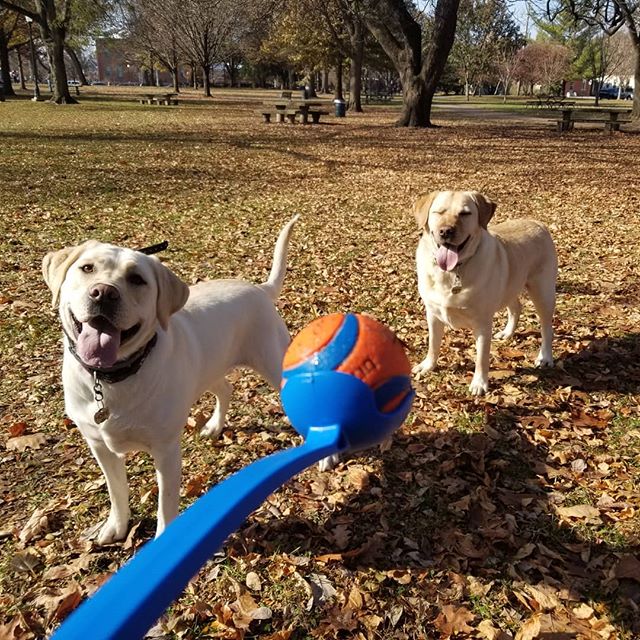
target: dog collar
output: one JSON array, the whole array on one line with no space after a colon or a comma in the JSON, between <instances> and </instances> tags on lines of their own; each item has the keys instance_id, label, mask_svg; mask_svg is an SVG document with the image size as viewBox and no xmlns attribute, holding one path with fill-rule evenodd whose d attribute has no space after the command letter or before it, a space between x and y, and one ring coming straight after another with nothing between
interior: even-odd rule
<instances>
[{"instance_id":1,"label":"dog collar","mask_svg":"<svg viewBox=\"0 0 640 640\"><path fill-rule=\"evenodd\" d=\"M137 373L155 345L158 337L156 333L143 347L126 359L117 363L113 366L108 368L100 368L92 367L83 362L76 350L72 340L65 331L68 342L68 349L84 369L93 375L95 381L103 381L109 384L113 384L124 380Z\"/></svg>"}]
</instances>

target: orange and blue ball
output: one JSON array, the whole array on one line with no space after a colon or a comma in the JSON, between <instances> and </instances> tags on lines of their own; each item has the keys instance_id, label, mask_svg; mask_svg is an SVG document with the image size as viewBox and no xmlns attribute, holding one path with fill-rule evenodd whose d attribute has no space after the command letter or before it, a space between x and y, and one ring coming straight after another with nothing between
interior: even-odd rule
<instances>
[{"instance_id":1,"label":"orange and blue ball","mask_svg":"<svg viewBox=\"0 0 640 640\"><path fill-rule=\"evenodd\" d=\"M382 413L389 413L400 406L411 390L411 367L402 343L389 328L371 317L365 315L336 313L318 318L305 327L293 340L286 353L283 364L283 387L291 377L301 374L335 371L354 376L369 386L373 393L377 409Z\"/></svg>"}]
</instances>

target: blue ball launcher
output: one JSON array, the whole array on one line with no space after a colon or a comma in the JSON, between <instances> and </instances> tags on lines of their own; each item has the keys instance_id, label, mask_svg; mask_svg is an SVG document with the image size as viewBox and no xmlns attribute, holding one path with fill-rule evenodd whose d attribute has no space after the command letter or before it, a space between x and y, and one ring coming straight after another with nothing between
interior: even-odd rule
<instances>
[{"instance_id":1,"label":"blue ball launcher","mask_svg":"<svg viewBox=\"0 0 640 640\"><path fill-rule=\"evenodd\" d=\"M281 393L283 406L294 427L306 440L299 446L281 451L254 462L217 485L201 497L172 522L158 538L149 542L100 589L68 617L51 640L134 640L142 637L212 555L220 549L226 539L274 491L299 472L329 455L366 448L382 441L402 424L409 412L414 394L410 387L400 406L390 413L378 412L372 390L356 377L335 371L322 371L295 375L288 379Z\"/></svg>"}]
</instances>

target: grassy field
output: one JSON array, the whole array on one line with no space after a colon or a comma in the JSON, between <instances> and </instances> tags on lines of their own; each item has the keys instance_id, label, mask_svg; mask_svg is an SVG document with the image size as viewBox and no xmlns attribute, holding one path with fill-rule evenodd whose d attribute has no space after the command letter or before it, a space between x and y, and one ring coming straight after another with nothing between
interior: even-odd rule
<instances>
[{"instance_id":1,"label":"grassy field","mask_svg":"<svg viewBox=\"0 0 640 640\"><path fill-rule=\"evenodd\" d=\"M139 89L83 88L82 105L63 107L17 100L0 103L0 636L17 640L44 636L153 535L156 481L147 456L128 456L133 516L128 541L97 549L86 532L107 514L108 499L101 473L76 428L63 416L60 327L39 269L45 253L92 237L133 248L169 239L163 260L189 284L200 278L242 277L259 283L266 278L278 229L296 212L302 216L292 241L288 275L279 308L292 334L318 315L347 310L366 312L389 324L408 346L412 363L424 358L427 334L415 278L414 252L418 236L410 210L413 198L422 191L445 188L478 189L498 203L495 221L529 216L549 224L558 248L560 264L554 371L532 369L539 338L531 303L527 302L516 339L492 346L492 390L484 399L468 396L474 352L471 335L456 330L446 333L440 371L414 384L418 395L411 415L388 449L356 455L328 474L310 468L273 495L204 568L154 629L154 637L295 640L310 638L404 639L439 638L632 640L640 635L640 369L638 136L583 129L558 137L549 121L469 118L455 111L434 112L438 129L411 131L392 127L396 107L379 107L317 126L263 125L255 109L267 93L218 91L210 102L189 94L178 107L140 107L133 98ZM198 437L195 425L212 410L210 397L196 407L184 435L183 508L209 487L251 461L300 440L285 421L275 392L244 370L230 375L235 388L227 431L217 443ZM36 509L38 526L24 527Z\"/></svg>"}]
</instances>

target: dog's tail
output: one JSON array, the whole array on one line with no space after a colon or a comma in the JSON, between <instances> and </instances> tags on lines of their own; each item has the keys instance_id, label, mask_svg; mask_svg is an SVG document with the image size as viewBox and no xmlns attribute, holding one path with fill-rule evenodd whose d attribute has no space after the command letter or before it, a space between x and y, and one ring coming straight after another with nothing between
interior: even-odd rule
<instances>
[{"instance_id":1,"label":"dog's tail","mask_svg":"<svg viewBox=\"0 0 640 640\"><path fill-rule=\"evenodd\" d=\"M268 281L257 286L265 291L274 302L277 300L281 290L286 272L288 247L291 232L300 215L295 215L283 228L279 235L275 246L273 262Z\"/></svg>"}]
</instances>

